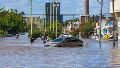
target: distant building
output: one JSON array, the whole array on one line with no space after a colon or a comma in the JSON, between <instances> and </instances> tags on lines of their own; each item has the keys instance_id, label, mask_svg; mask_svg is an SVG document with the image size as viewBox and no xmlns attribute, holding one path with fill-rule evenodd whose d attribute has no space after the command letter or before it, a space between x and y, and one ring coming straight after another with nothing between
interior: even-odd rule
<instances>
[{"instance_id":1,"label":"distant building","mask_svg":"<svg viewBox=\"0 0 120 68\"><path fill-rule=\"evenodd\" d=\"M63 28L64 32L64 33L68 33L69 35L69 32L73 31L79 28L80 24L80 22L78 21L76 22L69 22L66 27Z\"/></svg>"},{"instance_id":2,"label":"distant building","mask_svg":"<svg viewBox=\"0 0 120 68\"><path fill-rule=\"evenodd\" d=\"M120 3L120 0L114 0L114 8L115 16L117 20L117 22L115 22L115 25L116 31L118 34L118 39L120 39L120 5L119 7ZM112 16L113 12L113 6L112 8L113 3L112 5L112 0L110 2L110 12Z\"/></svg>"},{"instance_id":3,"label":"distant building","mask_svg":"<svg viewBox=\"0 0 120 68\"><path fill-rule=\"evenodd\" d=\"M87 20L88 20L89 16L80 16L80 22L83 23Z\"/></svg>"},{"instance_id":4,"label":"distant building","mask_svg":"<svg viewBox=\"0 0 120 68\"><path fill-rule=\"evenodd\" d=\"M40 17L32 17L33 23L32 21L33 25L33 28L36 29L40 29ZM27 26L30 26L31 24L31 18L29 17L25 17L25 20L27 24Z\"/></svg>"},{"instance_id":5,"label":"distant building","mask_svg":"<svg viewBox=\"0 0 120 68\"><path fill-rule=\"evenodd\" d=\"M46 3L45 6L46 20L46 22L55 21L56 21L56 10L57 12L57 21L60 21L58 22L63 23L63 15L60 14L60 3L58 2L59 3L53 2L55 3L51 2L53 3ZM54 10L54 11L53 12L53 10Z\"/></svg>"},{"instance_id":6,"label":"distant building","mask_svg":"<svg viewBox=\"0 0 120 68\"><path fill-rule=\"evenodd\" d=\"M109 18L105 18L107 19L103 19L101 23L101 34L103 35L108 34L110 36L112 34L113 28L113 21ZM99 27L100 29L99 23L96 23L96 28L95 28L96 30L96 34L99 34L99 30L100 32Z\"/></svg>"}]
</instances>

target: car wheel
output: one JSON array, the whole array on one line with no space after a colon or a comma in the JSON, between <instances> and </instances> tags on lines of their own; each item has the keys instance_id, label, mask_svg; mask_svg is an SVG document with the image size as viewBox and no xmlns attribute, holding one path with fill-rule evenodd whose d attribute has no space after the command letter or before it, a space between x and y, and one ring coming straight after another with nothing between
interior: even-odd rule
<instances>
[{"instance_id":1,"label":"car wheel","mask_svg":"<svg viewBox=\"0 0 120 68\"><path fill-rule=\"evenodd\" d=\"M51 46L49 45L45 45L45 47Z\"/></svg>"},{"instance_id":2,"label":"car wheel","mask_svg":"<svg viewBox=\"0 0 120 68\"><path fill-rule=\"evenodd\" d=\"M84 45L83 44L79 44L78 46L83 47Z\"/></svg>"},{"instance_id":3,"label":"car wheel","mask_svg":"<svg viewBox=\"0 0 120 68\"><path fill-rule=\"evenodd\" d=\"M58 45L57 47L62 47L62 45Z\"/></svg>"}]
</instances>

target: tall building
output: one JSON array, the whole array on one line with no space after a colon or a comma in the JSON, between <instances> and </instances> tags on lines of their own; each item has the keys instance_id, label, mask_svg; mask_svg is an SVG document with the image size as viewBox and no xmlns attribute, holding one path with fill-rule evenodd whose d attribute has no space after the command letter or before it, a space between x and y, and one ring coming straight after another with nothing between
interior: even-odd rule
<instances>
[{"instance_id":1,"label":"tall building","mask_svg":"<svg viewBox=\"0 0 120 68\"><path fill-rule=\"evenodd\" d=\"M56 3L57 2L54 2L50 3L46 3L45 6L46 20L46 22L55 21L56 21L56 11L57 13L57 22L58 20L61 24L63 21L63 15L60 15L60 2Z\"/></svg>"},{"instance_id":2,"label":"tall building","mask_svg":"<svg viewBox=\"0 0 120 68\"><path fill-rule=\"evenodd\" d=\"M115 32L119 33L118 34L118 39L120 39L120 5L119 7L120 3L120 0L114 0L114 11L117 22L116 20L115 25L115 29L116 27ZM113 7L112 0L110 2L110 12L112 16L113 13Z\"/></svg>"},{"instance_id":3,"label":"tall building","mask_svg":"<svg viewBox=\"0 0 120 68\"><path fill-rule=\"evenodd\" d=\"M89 0L84 0L84 15L89 15Z\"/></svg>"}]
</instances>

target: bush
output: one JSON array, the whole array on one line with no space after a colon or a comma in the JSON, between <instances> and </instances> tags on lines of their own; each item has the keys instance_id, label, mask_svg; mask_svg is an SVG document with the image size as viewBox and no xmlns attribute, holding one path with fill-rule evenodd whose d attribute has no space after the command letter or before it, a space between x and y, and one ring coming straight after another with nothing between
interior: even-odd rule
<instances>
[{"instance_id":1,"label":"bush","mask_svg":"<svg viewBox=\"0 0 120 68\"><path fill-rule=\"evenodd\" d=\"M55 39L56 37L56 32L54 31L49 31L45 33L50 39ZM57 38L61 33L62 32L57 32Z\"/></svg>"},{"instance_id":2,"label":"bush","mask_svg":"<svg viewBox=\"0 0 120 68\"><path fill-rule=\"evenodd\" d=\"M4 31L2 30L0 30L0 34L4 34Z\"/></svg>"},{"instance_id":3,"label":"bush","mask_svg":"<svg viewBox=\"0 0 120 68\"><path fill-rule=\"evenodd\" d=\"M39 31L41 30L34 29L32 33L32 37L31 34L31 33L32 32L28 31L28 37L30 38L31 37L35 39L41 36L42 34L43 33Z\"/></svg>"},{"instance_id":4,"label":"bush","mask_svg":"<svg viewBox=\"0 0 120 68\"><path fill-rule=\"evenodd\" d=\"M91 21L90 20L86 21L86 22L81 24L80 27L81 36L84 38L89 38L94 32L94 23Z\"/></svg>"},{"instance_id":5,"label":"bush","mask_svg":"<svg viewBox=\"0 0 120 68\"><path fill-rule=\"evenodd\" d=\"M74 29L76 30L72 30L71 32L69 32L70 35L75 36L79 34L79 29Z\"/></svg>"},{"instance_id":6,"label":"bush","mask_svg":"<svg viewBox=\"0 0 120 68\"><path fill-rule=\"evenodd\" d=\"M5 36L5 32L2 30L0 30L0 37L4 37Z\"/></svg>"}]
</instances>

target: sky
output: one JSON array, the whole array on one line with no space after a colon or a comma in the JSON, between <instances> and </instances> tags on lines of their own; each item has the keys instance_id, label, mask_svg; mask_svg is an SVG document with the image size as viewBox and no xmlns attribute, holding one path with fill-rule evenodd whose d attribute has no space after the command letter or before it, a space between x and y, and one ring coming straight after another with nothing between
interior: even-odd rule
<instances>
[{"instance_id":1,"label":"sky","mask_svg":"<svg viewBox=\"0 0 120 68\"><path fill-rule=\"evenodd\" d=\"M83 13L84 11L84 0L59 0L59 1L61 4L61 14L85 14ZM5 9L10 9L8 8L16 9L20 12L23 11L26 13L24 14L29 14L30 12L30 4L29 0L0 0L0 8L5 7ZM53 0L33 0L33 14L40 14L44 13L45 9L45 2L50 2ZM90 2L90 8L89 12L90 10L90 15L97 14L101 13L100 12L100 4L96 1L98 0L89 0ZM109 9L109 1L111 0L104 0L103 13L109 13L110 12Z\"/></svg>"}]
</instances>

